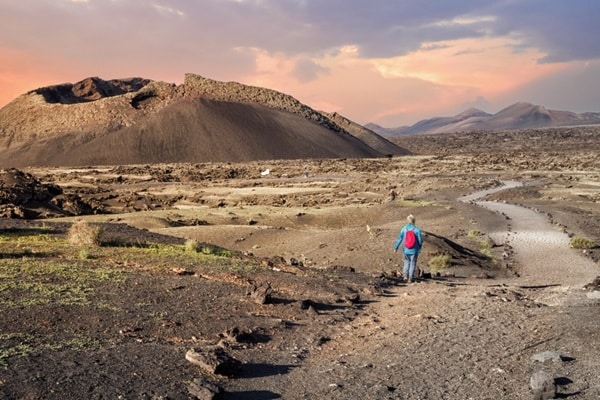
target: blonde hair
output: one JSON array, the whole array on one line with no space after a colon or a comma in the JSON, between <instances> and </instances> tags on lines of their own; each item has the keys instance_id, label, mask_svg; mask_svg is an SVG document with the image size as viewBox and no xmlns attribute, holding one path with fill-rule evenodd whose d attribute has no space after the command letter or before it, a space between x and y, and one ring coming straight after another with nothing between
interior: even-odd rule
<instances>
[{"instance_id":1,"label":"blonde hair","mask_svg":"<svg viewBox=\"0 0 600 400\"><path fill-rule=\"evenodd\" d=\"M409 223L414 224L416 220L416 218L411 214L407 216L407 220Z\"/></svg>"}]
</instances>

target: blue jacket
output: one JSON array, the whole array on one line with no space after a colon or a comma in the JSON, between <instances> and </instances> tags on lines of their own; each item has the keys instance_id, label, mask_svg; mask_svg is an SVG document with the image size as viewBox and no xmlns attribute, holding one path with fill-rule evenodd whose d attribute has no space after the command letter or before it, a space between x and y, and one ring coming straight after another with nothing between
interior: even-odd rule
<instances>
[{"instance_id":1,"label":"blue jacket","mask_svg":"<svg viewBox=\"0 0 600 400\"><path fill-rule=\"evenodd\" d=\"M403 250L404 254L420 254L422 245L423 244L421 230L413 224L406 224L402 229L395 243L394 247L394 251L397 251L401 243L403 244L404 239L406 230L413 230L415 234L416 238L416 244L412 249L408 249L403 246Z\"/></svg>"}]
</instances>

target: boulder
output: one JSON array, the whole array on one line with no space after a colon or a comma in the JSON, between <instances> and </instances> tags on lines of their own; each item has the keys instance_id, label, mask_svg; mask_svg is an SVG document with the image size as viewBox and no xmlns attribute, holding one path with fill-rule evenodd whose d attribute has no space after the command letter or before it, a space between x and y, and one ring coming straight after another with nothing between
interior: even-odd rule
<instances>
[{"instance_id":1,"label":"boulder","mask_svg":"<svg viewBox=\"0 0 600 400\"><path fill-rule=\"evenodd\" d=\"M241 366L241 362L238 360L230 356L222 347L216 346L212 346L205 349L195 348L189 349L185 356L185 357L189 362L200 367L207 372L211 374L229 376L233 376L237 374Z\"/></svg>"},{"instance_id":2,"label":"boulder","mask_svg":"<svg viewBox=\"0 0 600 400\"><path fill-rule=\"evenodd\" d=\"M538 371L531 376L530 381L530 386L533 392L533 400L543 400L554 399L556 396L556 384L554 378L548 372L544 371Z\"/></svg>"},{"instance_id":3,"label":"boulder","mask_svg":"<svg viewBox=\"0 0 600 400\"><path fill-rule=\"evenodd\" d=\"M190 383L188 386L188 392L198 400L218 400L223 398L224 389L220 386L203 378L198 378Z\"/></svg>"}]
</instances>

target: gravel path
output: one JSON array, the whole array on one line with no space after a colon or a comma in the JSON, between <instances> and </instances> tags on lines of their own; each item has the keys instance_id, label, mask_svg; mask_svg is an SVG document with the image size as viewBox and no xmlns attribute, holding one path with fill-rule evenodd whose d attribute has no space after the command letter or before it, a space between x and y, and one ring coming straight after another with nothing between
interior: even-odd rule
<instances>
[{"instance_id":1,"label":"gravel path","mask_svg":"<svg viewBox=\"0 0 600 400\"><path fill-rule=\"evenodd\" d=\"M502 214L510 220L510 228L508 232L504 231L490 232L490 237L498 243L505 243L511 245L516 255L516 260L521 267L519 281L521 285L560 285L564 287L579 288L593 280L598 274L597 265L578 251L569 247L570 238L560 227L551 224L545 215L524 207L505 203L488 201L476 201L486 195L506 189L520 186L519 182L507 181L504 186L476 193L463 197L460 201L473 201L478 205Z\"/></svg>"}]
</instances>

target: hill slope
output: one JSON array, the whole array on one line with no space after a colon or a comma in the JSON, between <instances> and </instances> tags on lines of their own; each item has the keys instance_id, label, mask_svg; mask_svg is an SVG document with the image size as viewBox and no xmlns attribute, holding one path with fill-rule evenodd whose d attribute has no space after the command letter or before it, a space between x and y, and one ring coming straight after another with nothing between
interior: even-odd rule
<instances>
[{"instance_id":1,"label":"hill slope","mask_svg":"<svg viewBox=\"0 0 600 400\"><path fill-rule=\"evenodd\" d=\"M397 155L398 147L394 144L386 139L383 138L373 130L352 121L337 113L333 113L329 114L325 114L329 119L360 140L381 153L389 155ZM401 154L407 154L406 152Z\"/></svg>"},{"instance_id":2,"label":"hill slope","mask_svg":"<svg viewBox=\"0 0 600 400\"><path fill-rule=\"evenodd\" d=\"M66 84L38 89L24 94L0 110L0 167L43 166L96 164L101 165L173 162L249 161L253 160L352 157L379 157L385 155L399 155L407 152L372 132L367 143L344 129L326 116L301 103L292 97L276 91L229 82L219 82L188 73L183 84L177 85L138 78L105 81L98 78L89 78L75 84Z\"/></svg>"}]
</instances>

